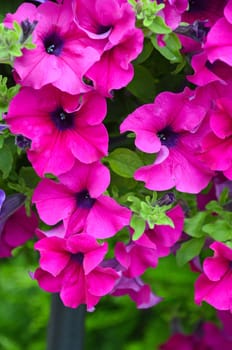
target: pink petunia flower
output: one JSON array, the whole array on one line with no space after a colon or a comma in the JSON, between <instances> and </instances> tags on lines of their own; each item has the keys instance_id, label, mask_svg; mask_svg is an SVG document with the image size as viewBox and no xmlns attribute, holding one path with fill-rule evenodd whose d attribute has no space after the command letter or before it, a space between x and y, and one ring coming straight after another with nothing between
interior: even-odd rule
<instances>
[{"instance_id":1,"label":"pink petunia flower","mask_svg":"<svg viewBox=\"0 0 232 350\"><path fill-rule=\"evenodd\" d=\"M93 81L94 87L105 96L111 96L111 91L126 86L133 77L133 68L131 61L137 57L142 50L143 46L143 35L141 30L135 27L135 14L131 5L126 0L75 0L73 3L75 20L79 29L86 33L94 42L94 47L97 48L101 56L100 60L91 67L86 74L87 78Z\"/></svg>"},{"instance_id":2,"label":"pink petunia flower","mask_svg":"<svg viewBox=\"0 0 232 350\"><path fill-rule=\"evenodd\" d=\"M35 214L32 212L30 218L26 213L25 208L23 205L25 201L25 196L19 193L6 196L3 190L0 190L0 258L4 258L12 256L12 250L17 247L23 245L27 241L33 237L36 228L38 224L38 221Z\"/></svg>"},{"instance_id":3,"label":"pink petunia flower","mask_svg":"<svg viewBox=\"0 0 232 350\"><path fill-rule=\"evenodd\" d=\"M184 214L181 206L177 206L167 212L168 217L171 218L174 224L174 228L166 225L155 225L154 229L146 229L143 235L137 241L131 241L126 245L121 242L117 242L115 249L115 257L124 269L122 274L127 277L136 277L142 275L148 267L157 267L159 257L169 256L171 247L175 244L180 237L182 233L184 221Z\"/></svg>"},{"instance_id":4,"label":"pink petunia flower","mask_svg":"<svg viewBox=\"0 0 232 350\"><path fill-rule=\"evenodd\" d=\"M158 15L163 17L167 25L174 30L180 24L181 20L181 16L183 12L187 10L188 5L188 1L186 0L169 0L165 1L161 0L157 0L157 3L164 3L165 7L160 11L159 11Z\"/></svg>"},{"instance_id":5,"label":"pink petunia flower","mask_svg":"<svg viewBox=\"0 0 232 350\"><path fill-rule=\"evenodd\" d=\"M215 107L210 114L210 124L212 132L209 133L203 140L203 152L201 158L211 169L216 170L222 171L227 178L231 180L232 178L232 111L231 98L226 97L224 98L220 98L215 101Z\"/></svg>"},{"instance_id":6,"label":"pink petunia flower","mask_svg":"<svg viewBox=\"0 0 232 350\"><path fill-rule=\"evenodd\" d=\"M80 232L83 230L87 233L97 238L105 238L110 237L125 226L129 225L131 213L129 209L118 204L114 199L102 194L108 187L110 180L110 174L108 168L97 162L88 165L80 163L77 160L74 167L68 172L59 176L59 182L46 179L42 180L34 191L33 199L41 219L51 226L63 220L67 235Z\"/></svg>"},{"instance_id":7,"label":"pink petunia flower","mask_svg":"<svg viewBox=\"0 0 232 350\"><path fill-rule=\"evenodd\" d=\"M204 301L208 303L218 310L232 310L232 273L231 269L232 253L232 249L220 242L214 242L210 247L214 252L213 257L209 257L204 260L203 265L203 273L198 278L195 283L195 303L200 304Z\"/></svg>"},{"instance_id":8,"label":"pink petunia flower","mask_svg":"<svg viewBox=\"0 0 232 350\"><path fill-rule=\"evenodd\" d=\"M98 265L102 262L107 251L107 243L100 244L92 237L83 233L66 238L52 237L43 238L35 244L35 249L40 251L40 268L35 271L34 277L38 282L41 288L49 292L59 292L64 305L72 308L76 308L81 304L87 304L87 311L92 311L102 296L108 294L113 288L120 275L111 268L105 268Z\"/></svg>"},{"instance_id":9,"label":"pink petunia flower","mask_svg":"<svg viewBox=\"0 0 232 350\"><path fill-rule=\"evenodd\" d=\"M147 188L160 191L170 189L175 186L178 191L192 193L198 193L208 184L213 174L206 165L200 161L197 155L200 150L200 145L202 138L208 131L208 125L203 122L208 106L204 106L201 100L199 103L194 96L192 91L186 88L182 93L176 93L164 92L158 95L153 104L144 105L138 108L123 121L120 128L121 132L132 131L136 133L135 145L144 152L149 153L157 153L157 157L152 165L148 165L141 168L136 171L134 177L137 180L144 181Z\"/></svg>"},{"instance_id":10,"label":"pink petunia flower","mask_svg":"<svg viewBox=\"0 0 232 350\"><path fill-rule=\"evenodd\" d=\"M98 160L107 154L108 144L108 133L102 122L106 114L106 102L104 98L94 92L86 93L82 95L70 95L59 90L50 85L38 90L25 87L12 99L6 119L12 133L25 136L32 141L31 146L27 153L29 159L38 174L42 176L46 173L51 173L58 175L71 169L76 159L84 163L90 163Z\"/></svg>"},{"instance_id":11,"label":"pink petunia flower","mask_svg":"<svg viewBox=\"0 0 232 350\"><path fill-rule=\"evenodd\" d=\"M10 21L17 20L20 22L27 20L32 21L36 20L38 22L32 34L33 42L36 46L34 50L23 49L23 56L15 58L14 65L17 75L17 79L20 84L24 86L28 86L39 89L45 85L51 84L61 90L71 94L76 94L87 91L90 89L82 80L85 73L100 57L99 53L93 46L90 40L84 32L78 29L73 20L73 15L71 1L66 0L59 4L47 1L32 10L32 4L29 12L27 10L28 17L24 12L25 4L20 6L15 14L6 16L6 26Z\"/></svg>"}]
</instances>

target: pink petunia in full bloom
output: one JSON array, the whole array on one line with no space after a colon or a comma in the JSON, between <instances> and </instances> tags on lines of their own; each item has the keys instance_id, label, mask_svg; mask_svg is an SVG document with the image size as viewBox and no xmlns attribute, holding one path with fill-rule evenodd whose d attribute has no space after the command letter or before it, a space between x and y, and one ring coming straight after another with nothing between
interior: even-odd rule
<instances>
[{"instance_id":1,"label":"pink petunia in full bloom","mask_svg":"<svg viewBox=\"0 0 232 350\"><path fill-rule=\"evenodd\" d=\"M67 235L80 232L83 230L87 233L97 238L105 238L113 236L117 231L121 230L124 226L129 225L131 214L129 209L120 205L112 198L103 194L106 190L110 182L110 173L107 167L98 162L87 164L83 164L77 161L74 166L69 172L59 176L59 182L47 179L42 180L38 185L33 194L33 200L40 216L43 221L50 225L54 225L63 220Z\"/></svg>"},{"instance_id":2,"label":"pink petunia in full bloom","mask_svg":"<svg viewBox=\"0 0 232 350\"><path fill-rule=\"evenodd\" d=\"M198 154L201 148L200 145L202 138L208 131L209 127L204 121L208 108L208 103L205 104L196 97L192 91L187 88L181 93L162 92L156 98L153 104L147 104L138 108L123 121L120 128L121 132L130 131L135 132L136 136L135 143L136 147L146 153L157 153L157 156L153 164L142 167L135 172L134 177L136 180L143 181L148 189L161 191L170 189L175 186L178 191L192 193L197 193L207 186L213 174L207 166L198 158Z\"/></svg>"},{"instance_id":3,"label":"pink petunia in full bloom","mask_svg":"<svg viewBox=\"0 0 232 350\"><path fill-rule=\"evenodd\" d=\"M96 161L107 154L108 146L108 134L106 129L102 122L106 114L106 100L95 92L91 92L79 95L71 95L63 92L50 85L37 90L27 87L22 88L18 94L11 101L8 112L5 118L9 126L12 133L25 136L31 140L31 146L27 153L28 157L37 173L41 176L47 173L51 173L58 175L71 169L76 159L84 163L91 163Z\"/></svg>"},{"instance_id":4,"label":"pink petunia in full bloom","mask_svg":"<svg viewBox=\"0 0 232 350\"><path fill-rule=\"evenodd\" d=\"M40 287L49 292L59 292L64 305L72 308L76 308L81 304L87 304L87 311L92 311L102 296L108 294L113 288L120 275L112 268L99 266L103 260L108 248L106 243L99 244L93 237L84 233L80 233L67 238L53 237L47 237L40 240L35 244L35 249L40 252L40 268L36 270L33 277L38 281Z\"/></svg>"},{"instance_id":5,"label":"pink petunia in full bloom","mask_svg":"<svg viewBox=\"0 0 232 350\"><path fill-rule=\"evenodd\" d=\"M66 0L59 4L48 1L41 4L37 7L31 4L30 11L24 12L25 4L22 4L18 9L15 14L8 14L5 21L8 27L11 21L16 20L20 22L27 20L31 22L35 20L38 22L32 34L33 43L37 46L34 50L23 49L23 55L14 59L14 68L16 72L17 82L24 86L29 86L38 89L48 84L51 84L61 90L71 94L76 94L87 91L90 89L82 80L85 73L100 57L99 53L93 46L90 40L84 32L79 30L73 20L72 4L70 0ZM34 11L31 7L34 6Z\"/></svg>"},{"instance_id":6,"label":"pink petunia in full bloom","mask_svg":"<svg viewBox=\"0 0 232 350\"><path fill-rule=\"evenodd\" d=\"M167 216L172 219L175 228L165 225L155 225L154 229L146 229L143 235L138 240L134 241L132 240L126 245L121 242L117 242L115 249L115 257L124 269L123 271L123 275L130 278L137 277L143 274L148 267L156 267L158 263L158 258L166 256L170 254L171 247L178 241L182 233L184 221L184 214L182 209L179 205L167 211Z\"/></svg>"},{"instance_id":7,"label":"pink petunia in full bloom","mask_svg":"<svg viewBox=\"0 0 232 350\"><path fill-rule=\"evenodd\" d=\"M213 170L223 171L223 173L228 179L232 180L232 109L231 98L226 97L224 98L218 98L215 102L215 108L211 111L210 116L210 121L211 131L203 140L203 152L201 156L202 160Z\"/></svg>"},{"instance_id":8,"label":"pink petunia in full bloom","mask_svg":"<svg viewBox=\"0 0 232 350\"><path fill-rule=\"evenodd\" d=\"M112 89L119 89L127 85L133 77L133 67L131 63L139 54L142 50L143 46L143 34L141 30L135 27L135 13L131 5L126 0L75 0L73 3L75 20L79 29L83 31L90 38L94 41L94 46L101 55L100 60L95 63L86 73L86 78L90 79L93 83L95 88L103 95L110 97Z\"/></svg>"},{"instance_id":9,"label":"pink petunia in full bloom","mask_svg":"<svg viewBox=\"0 0 232 350\"><path fill-rule=\"evenodd\" d=\"M219 310L232 310L232 271L231 267L232 257L232 249L220 242L215 242L209 246L214 251L214 255L205 259L203 263L203 272L197 279L195 283L195 303L200 304L204 301L211 305L215 308Z\"/></svg>"},{"instance_id":10,"label":"pink petunia in full bloom","mask_svg":"<svg viewBox=\"0 0 232 350\"><path fill-rule=\"evenodd\" d=\"M34 236L35 230L38 224L38 221L36 216L32 211L31 216L27 216L24 204L26 197L22 194L19 193L6 196L3 190L0 190L0 258L4 258L12 256L12 250L17 247L22 245Z\"/></svg>"}]
</instances>

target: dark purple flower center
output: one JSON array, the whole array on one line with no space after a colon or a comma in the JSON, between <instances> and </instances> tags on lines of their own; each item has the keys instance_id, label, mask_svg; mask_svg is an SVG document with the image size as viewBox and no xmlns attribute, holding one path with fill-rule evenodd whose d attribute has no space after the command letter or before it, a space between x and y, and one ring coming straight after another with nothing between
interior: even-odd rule
<instances>
[{"instance_id":1,"label":"dark purple flower center","mask_svg":"<svg viewBox=\"0 0 232 350\"><path fill-rule=\"evenodd\" d=\"M178 138L178 134L174 132L170 126L167 126L167 127L158 132L157 135L159 138L161 142L161 144L167 146L169 148L174 147L176 145Z\"/></svg>"},{"instance_id":2,"label":"dark purple flower center","mask_svg":"<svg viewBox=\"0 0 232 350\"><path fill-rule=\"evenodd\" d=\"M94 204L96 199L95 198L91 198L89 194L88 190L84 189L76 194L77 206L80 208L87 209L91 209Z\"/></svg>"},{"instance_id":3,"label":"dark purple flower center","mask_svg":"<svg viewBox=\"0 0 232 350\"><path fill-rule=\"evenodd\" d=\"M84 258L84 254L81 252L77 252L79 253L73 254L71 256L71 260L78 263L80 265L82 265Z\"/></svg>"},{"instance_id":4,"label":"dark purple flower center","mask_svg":"<svg viewBox=\"0 0 232 350\"><path fill-rule=\"evenodd\" d=\"M203 11L207 9L207 1L205 0L189 0L189 10L187 11L192 12L194 12ZM212 1L214 0L210 0Z\"/></svg>"},{"instance_id":5,"label":"dark purple flower center","mask_svg":"<svg viewBox=\"0 0 232 350\"><path fill-rule=\"evenodd\" d=\"M73 113L68 113L64 111L62 107L58 107L55 111L51 112L51 118L58 130L63 131L65 130L74 128L74 122L75 114Z\"/></svg>"},{"instance_id":6,"label":"dark purple flower center","mask_svg":"<svg viewBox=\"0 0 232 350\"><path fill-rule=\"evenodd\" d=\"M51 55L60 56L61 53L64 45L64 41L60 36L60 35L55 32L53 32L45 36L45 37L43 41L45 49L46 52Z\"/></svg>"},{"instance_id":7,"label":"dark purple flower center","mask_svg":"<svg viewBox=\"0 0 232 350\"><path fill-rule=\"evenodd\" d=\"M111 29L111 26L108 26L98 25L96 30L96 34L100 34L98 35L106 33Z\"/></svg>"}]
</instances>

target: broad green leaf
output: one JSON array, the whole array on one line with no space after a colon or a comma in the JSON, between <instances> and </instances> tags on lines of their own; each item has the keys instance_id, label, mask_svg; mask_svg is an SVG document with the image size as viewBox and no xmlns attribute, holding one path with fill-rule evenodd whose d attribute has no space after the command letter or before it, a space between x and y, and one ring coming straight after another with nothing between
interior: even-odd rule
<instances>
[{"instance_id":1,"label":"broad green leaf","mask_svg":"<svg viewBox=\"0 0 232 350\"><path fill-rule=\"evenodd\" d=\"M4 145L1 150L0 165L0 169L2 173L3 179L6 179L8 176L12 168L13 164L13 158L12 154L8 145L4 144Z\"/></svg>"},{"instance_id":2,"label":"broad green leaf","mask_svg":"<svg viewBox=\"0 0 232 350\"><path fill-rule=\"evenodd\" d=\"M182 62L183 58L181 54L180 55L181 44L178 38L174 33L170 33L170 34L164 36L164 41L166 45L164 46L159 46L158 42L157 41L157 36L153 35L152 37L151 35L151 41L155 48L167 59L172 63L177 63Z\"/></svg>"},{"instance_id":3,"label":"broad green leaf","mask_svg":"<svg viewBox=\"0 0 232 350\"><path fill-rule=\"evenodd\" d=\"M205 238L203 237L201 238L195 238L191 239L188 241L183 243L180 248L177 252L176 255L177 263L180 267L181 266L185 264L189 261L193 259L195 257L199 255L199 253L200 253L205 241Z\"/></svg>"},{"instance_id":4,"label":"broad green leaf","mask_svg":"<svg viewBox=\"0 0 232 350\"><path fill-rule=\"evenodd\" d=\"M130 224L130 226L134 229L133 240L136 240L140 238L144 232L145 231L146 223L141 217L136 214L135 213L132 217Z\"/></svg>"},{"instance_id":5,"label":"broad green leaf","mask_svg":"<svg viewBox=\"0 0 232 350\"><path fill-rule=\"evenodd\" d=\"M191 218L186 218L185 221L184 231L189 235L193 237L200 237L204 236L204 231L203 233L202 228L204 224L206 221L207 216L207 212L205 211L201 211L199 212Z\"/></svg>"},{"instance_id":6,"label":"broad green leaf","mask_svg":"<svg viewBox=\"0 0 232 350\"><path fill-rule=\"evenodd\" d=\"M23 178L24 181L26 185L30 188L35 188L38 183L40 179L36 174L33 169L32 167L22 167L20 170L19 174L21 178Z\"/></svg>"},{"instance_id":7,"label":"broad green leaf","mask_svg":"<svg viewBox=\"0 0 232 350\"><path fill-rule=\"evenodd\" d=\"M227 222L227 221L219 219L212 223L206 224L205 224L202 229L205 232L209 235L215 240L220 241L224 241L232 239L232 225Z\"/></svg>"},{"instance_id":8,"label":"broad green leaf","mask_svg":"<svg viewBox=\"0 0 232 350\"><path fill-rule=\"evenodd\" d=\"M111 169L117 174L123 177L128 178L133 178L133 175L136 169L137 169L143 165L142 161L136 153L128 149L124 148L118 148L109 154L109 155L106 159L106 160L109 164Z\"/></svg>"},{"instance_id":9,"label":"broad green leaf","mask_svg":"<svg viewBox=\"0 0 232 350\"><path fill-rule=\"evenodd\" d=\"M149 70L143 66L139 65L135 65L134 68L134 77L132 81L128 84L127 89L129 91L135 96L144 102L153 102L155 95L156 83Z\"/></svg>"},{"instance_id":10,"label":"broad green leaf","mask_svg":"<svg viewBox=\"0 0 232 350\"><path fill-rule=\"evenodd\" d=\"M134 63L136 64L140 64L147 60L148 58L151 54L154 49L154 48L150 40L146 40L145 38L143 50L142 52L137 58Z\"/></svg>"}]
</instances>

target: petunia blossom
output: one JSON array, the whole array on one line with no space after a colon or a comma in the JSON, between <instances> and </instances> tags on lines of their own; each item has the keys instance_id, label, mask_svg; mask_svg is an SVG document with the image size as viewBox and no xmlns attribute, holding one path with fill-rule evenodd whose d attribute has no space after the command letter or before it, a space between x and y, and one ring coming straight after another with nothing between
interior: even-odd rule
<instances>
[{"instance_id":1,"label":"petunia blossom","mask_svg":"<svg viewBox=\"0 0 232 350\"><path fill-rule=\"evenodd\" d=\"M35 20L38 22L32 34L32 41L37 46L33 50L23 49L23 55L14 59L14 68L16 72L17 82L24 86L29 86L38 89L48 84L51 84L61 90L71 94L79 94L77 93L88 91L89 87L83 83L82 79L85 73L100 57L98 51L94 48L89 39L84 32L78 29L73 20L72 6L71 1L67 0L59 4L47 1L39 5L37 8L33 5L29 8L28 15L24 13L24 4L19 7L15 14L7 15L6 23L9 27L9 22L15 20L22 22L27 19L31 22Z\"/></svg>"},{"instance_id":2,"label":"petunia blossom","mask_svg":"<svg viewBox=\"0 0 232 350\"><path fill-rule=\"evenodd\" d=\"M134 241L132 240L126 245L121 242L117 242L115 249L115 256L118 261L124 268L123 275L127 277L137 277L143 274L147 268L151 267L155 268L158 263L158 258L166 256L170 254L171 247L175 244L180 237L182 233L184 221L184 214L182 209L179 205L167 212L167 216L173 220L174 228L167 225L155 225L154 229L147 228L142 236L138 240Z\"/></svg>"},{"instance_id":3,"label":"petunia blossom","mask_svg":"<svg viewBox=\"0 0 232 350\"><path fill-rule=\"evenodd\" d=\"M210 131L203 140L203 152L201 156L202 160L213 170L223 171L224 175L231 180L232 178L232 111L231 98L227 97L223 97L225 98L220 98L215 101L215 108L211 111L210 115L210 119L211 133Z\"/></svg>"},{"instance_id":4,"label":"petunia blossom","mask_svg":"<svg viewBox=\"0 0 232 350\"><path fill-rule=\"evenodd\" d=\"M87 36L93 40L94 46L101 55L100 60L95 63L86 73L86 77L92 81L96 89L105 96L111 96L111 90L121 88L127 85L133 77L133 68L131 61L135 59L142 50L143 44L143 34L141 30L135 27L135 13L131 5L126 0L75 0L73 3L75 21L79 29L83 31Z\"/></svg>"},{"instance_id":5,"label":"petunia blossom","mask_svg":"<svg viewBox=\"0 0 232 350\"><path fill-rule=\"evenodd\" d=\"M72 308L76 308L81 304L86 304L89 311L93 310L94 306L97 304L101 297L109 293L113 288L119 277L118 273L111 268L106 268L99 266L107 251L107 243L100 244L92 237L84 233L70 236L66 239L57 237L49 237L39 240L35 245L35 249L40 252L40 267L34 274L34 278L38 280L39 286L49 292L59 292L64 305Z\"/></svg>"},{"instance_id":6,"label":"petunia blossom","mask_svg":"<svg viewBox=\"0 0 232 350\"><path fill-rule=\"evenodd\" d=\"M208 303L218 310L232 310L232 273L231 269L232 253L232 249L220 242L215 242L209 247L214 251L214 255L205 259L203 263L203 272L198 278L195 283L195 303L200 304L204 301Z\"/></svg>"},{"instance_id":7,"label":"petunia blossom","mask_svg":"<svg viewBox=\"0 0 232 350\"><path fill-rule=\"evenodd\" d=\"M213 173L204 163L200 161L197 155L201 149L200 146L203 136L207 133L209 128L207 124L203 123L208 107L201 102L198 102L191 90L186 88L182 93L176 93L164 92L158 95L153 104L147 104L138 108L125 119L121 125L120 132L131 131L136 133L135 145L144 152L149 153L157 153L157 156L153 164L142 167L135 172L134 177L136 180L143 181L148 189L161 191L170 189L175 186L178 191L192 193L199 193L209 182Z\"/></svg>"},{"instance_id":8,"label":"petunia blossom","mask_svg":"<svg viewBox=\"0 0 232 350\"><path fill-rule=\"evenodd\" d=\"M86 93L82 95L70 95L59 90L50 85L38 90L26 87L21 89L19 93L13 98L10 104L8 113L5 118L10 127L11 132L18 135L22 135L32 140L30 148L27 152L28 157L37 173L42 176L46 173L51 173L58 175L71 169L76 159L84 163L90 163L98 160L107 154L108 144L108 134L106 129L102 122L106 114L106 100L95 92Z\"/></svg>"},{"instance_id":9,"label":"petunia blossom","mask_svg":"<svg viewBox=\"0 0 232 350\"><path fill-rule=\"evenodd\" d=\"M63 220L67 235L80 232L83 230L87 233L97 238L104 238L113 236L117 231L121 230L124 226L129 225L131 213L129 209L120 205L112 198L103 194L110 182L110 174L108 168L104 166L99 162L86 165L76 161L74 167L68 172L59 176L59 182L47 179L42 180L38 185L34 192L33 199L41 219L50 225L54 225Z\"/></svg>"}]
</instances>

